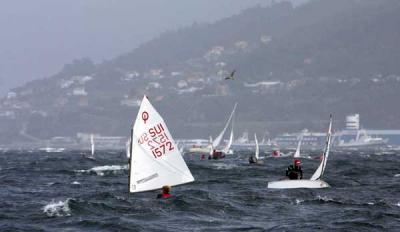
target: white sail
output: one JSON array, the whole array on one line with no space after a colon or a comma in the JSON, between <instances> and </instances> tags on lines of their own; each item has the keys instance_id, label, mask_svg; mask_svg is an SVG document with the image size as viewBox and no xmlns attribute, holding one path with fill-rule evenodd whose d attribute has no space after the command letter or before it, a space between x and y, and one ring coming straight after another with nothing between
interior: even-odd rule
<instances>
[{"instance_id":1,"label":"white sail","mask_svg":"<svg viewBox=\"0 0 400 232\"><path fill-rule=\"evenodd\" d=\"M149 101L144 95L133 129L132 136L132 149L130 161L130 167L129 192L139 192L158 189L165 185L173 186L195 181L193 177L181 155L163 119Z\"/></svg>"},{"instance_id":2,"label":"white sail","mask_svg":"<svg viewBox=\"0 0 400 232\"><path fill-rule=\"evenodd\" d=\"M232 143L233 145L234 135L233 129L234 125L234 123L232 120L231 131L228 143L227 144L223 150L223 151L225 154L229 153L229 151L231 147Z\"/></svg>"},{"instance_id":3,"label":"white sail","mask_svg":"<svg viewBox=\"0 0 400 232\"><path fill-rule=\"evenodd\" d=\"M228 127L230 123L230 121L231 121L236 109L237 103L235 103L233 110L225 126L221 132L215 139L212 144L214 148L217 148L222 140L223 136L224 136L225 132Z\"/></svg>"},{"instance_id":4,"label":"white sail","mask_svg":"<svg viewBox=\"0 0 400 232\"><path fill-rule=\"evenodd\" d=\"M300 158L301 154L300 156L300 150L302 141L302 137L301 136L298 142L298 144L296 150L294 154L294 158Z\"/></svg>"},{"instance_id":5,"label":"white sail","mask_svg":"<svg viewBox=\"0 0 400 232\"><path fill-rule=\"evenodd\" d=\"M256 133L254 136L255 140L255 147L256 145L255 153L255 157L258 161L259 157L259 146L258 141Z\"/></svg>"},{"instance_id":6,"label":"white sail","mask_svg":"<svg viewBox=\"0 0 400 232\"><path fill-rule=\"evenodd\" d=\"M210 147L209 155L212 156L214 152L213 141L212 136L210 136L209 139L209 144L210 142L209 149Z\"/></svg>"},{"instance_id":7,"label":"white sail","mask_svg":"<svg viewBox=\"0 0 400 232\"><path fill-rule=\"evenodd\" d=\"M319 166L315 172L310 179L311 180L317 180L321 178L324 172L326 167L327 161L329 155L331 139L332 121L332 114L330 117L330 121L328 130L327 135L325 148L323 156L321 162Z\"/></svg>"},{"instance_id":8,"label":"white sail","mask_svg":"<svg viewBox=\"0 0 400 232\"><path fill-rule=\"evenodd\" d=\"M91 155L94 156L95 149L94 138L93 134L91 134Z\"/></svg>"}]
</instances>

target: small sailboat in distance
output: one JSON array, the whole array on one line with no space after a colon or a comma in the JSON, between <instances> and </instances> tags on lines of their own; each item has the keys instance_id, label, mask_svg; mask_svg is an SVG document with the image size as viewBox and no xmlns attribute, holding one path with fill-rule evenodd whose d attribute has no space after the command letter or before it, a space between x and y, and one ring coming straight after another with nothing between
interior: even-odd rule
<instances>
[{"instance_id":1,"label":"small sailboat in distance","mask_svg":"<svg viewBox=\"0 0 400 232\"><path fill-rule=\"evenodd\" d=\"M94 156L95 150L94 135L92 134L91 133L90 137L91 151L89 155L87 154L84 155L85 158L88 159L94 160L95 158Z\"/></svg>"},{"instance_id":2,"label":"small sailboat in distance","mask_svg":"<svg viewBox=\"0 0 400 232\"><path fill-rule=\"evenodd\" d=\"M277 189L283 189L304 188L323 188L330 187L329 184L322 180L321 178L326 168L326 166L330 150L331 139L332 131L332 115L331 115L328 129L325 147L321 162L317 169L309 180L302 179L298 180L284 180L278 181L268 182L268 188Z\"/></svg>"},{"instance_id":3,"label":"small sailboat in distance","mask_svg":"<svg viewBox=\"0 0 400 232\"><path fill-rule=\"evenodd\" d=\"M259 153L259 146L257 136L258 135L254 134L255 144L255 152L254 157L252 154L249 158L249 163L252 164L263 164L263 162L264 161L260 160Z\"/></svg>"},{"instance_id":4,"label":"small sailboat in distance","mask_svg":"<svg viewBox=\"0 0 400 232\"><path fill-rule=\"evenodd\" d=\"M135 122L131 132L131 138L129 166L129 193L141 192L159 189L163 186L174 186L192 182L194 179L168 129L163 119L152 105L146 96L144 96Z\"/></svg>"},{"instance_id":5,"label":"small sailboat in distance","mask_svg":"<svg viewBox=\"0 0 400 232\"><path fill-rule=\"evenodd\" d=\"M95 147L94 139L94 135L92 133L91 136L91 156L94 157Z\"/></svg>"},{"instance_id":6,"label":"small sailboat in distance","mask_svg":"<svg viewBox=\"0 0 400 232\"><path fill-rule=\"evenodd\" d=\"M231 126L231 130L229 139L227 144L222 151L225 154L232 155L234 152L231 148L232 145L234 140L234 121L232 120Z\"/></svg>"},{"instance_id":7,"label":"small sailboat in distance","mask_svg":"<svg viewBox=\"0 0 400 232\"><path fill-rule=\"evenodd\" d=\"M299 158L301 157L300 150L301 145L302 141L302 137L299 138L301 139L299 139L297 147L293 157L295 158Z\"/></svg>"}]
</instances>

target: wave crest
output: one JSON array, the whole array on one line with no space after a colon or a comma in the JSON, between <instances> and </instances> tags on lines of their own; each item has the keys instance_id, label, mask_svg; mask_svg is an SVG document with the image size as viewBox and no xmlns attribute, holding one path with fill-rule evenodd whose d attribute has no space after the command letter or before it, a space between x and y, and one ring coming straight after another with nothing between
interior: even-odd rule
<instances>
[{"instance_id":1,"label":"wave crest","mask_svg":"<svg viewBox=\"0 0 400 232\"><path fill-rule=\"evenodd\" d=\"M68 199L64 201L59 201L57 202L53 200L49 203L43 207L43 211L46 215L50 217L54 217L71 216L71 211L69 205L69 203L71 199Z\"/></svg>"},{"instance_id":2,"label":"wave crest","mask_svg":"<svg viewBox=\"0 0 400 232\"><path fill-rule=\"evenodd\" d=\"M128 165L107 165L103 166L97 166L87 170L76 170L76 172L83 173L94 173L100 176L104 176L106 173L110 173L110 172L114 174L119 172L123 170L127 170L128 169Z\"/></svg>"}]
</instances>

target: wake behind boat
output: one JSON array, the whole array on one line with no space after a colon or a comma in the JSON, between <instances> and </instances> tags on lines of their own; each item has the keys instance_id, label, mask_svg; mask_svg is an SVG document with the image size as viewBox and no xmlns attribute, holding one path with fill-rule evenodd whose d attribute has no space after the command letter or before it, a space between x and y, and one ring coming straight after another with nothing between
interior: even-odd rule
<instances>
[{"instance_id":1,"label":"wake behind boat","mask_svg":"<svg viewBox=\"0 0 400 232\"><path fill-rule=\"evenodd\" d=\"M194 179L169 131L163 119L151 104L146 96L144 96L135 122L131 132L130 158L129 162L130 166L129 171L129 192L133 193L159 189L164 186L173 186L193 182Z\"/></svg>"},{"instance_id":2,"label":"wake behind boat","mask_svg":"<svg viewBox=\"0 0 400 232\"><path fill-rule=\"evenodd\" d=\"M328 129L326 143L324 153L319 166L312 176L309 180L284 180L278 181L268 182L268 188L277 189L283 189L306 188L323 188L330 187L329 184L322 180L321 179L326 167L327 161L329 155L331 139L332 123L332 114L330 117L330 121Z\"/></svg>"}]
</instances>

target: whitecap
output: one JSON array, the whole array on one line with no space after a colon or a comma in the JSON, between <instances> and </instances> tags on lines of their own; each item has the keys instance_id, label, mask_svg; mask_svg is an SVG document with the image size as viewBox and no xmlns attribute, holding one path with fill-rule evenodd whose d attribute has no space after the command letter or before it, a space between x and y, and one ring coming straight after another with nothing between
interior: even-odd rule
<instances>
[{"instance_id":1,"label":"whitecap","mask_svg":"<svg viewBox=\"0 0 400 232\"><path fill-rule=\"evenodd\" d=\"M80 185L81 183L77 181L72 182L73 185Z\"/></svg>"},{"instance_id":2,"label":"whitecap","mask_svg":"<svg viewBox=\"0 0 400 232\"><path fill-rule=\"evenodd\" d=\"M366 204L370 205L374 205L374 203L373 202L369 202Z\"/></svg>"},{"instance_id":3,"label":"whitecap","mask_svg":"<svg viewBox=\"0 0 400 232\"><path fill-rule=\"evenodd\" d=\"M400 203L399 201L396 205L396 206L400 207Z\"/></svg>"},{"instance_id":4,"label":"whitecap","mask_svg":"<svg viewBox=\"0 0 400 232\"><path fill-rule=\"evenodd\" d=\"M321 196L319 195L318 194L317 199L320 200L327 202L329 201L333 201L333 199L326 196Z\"/></svg>"},{"instance_id":5,"label":"whitecap","mask_svg":"<svg viewBox=\"0 0 400 232\"><path fill-rule=\"evenodd\" d=\"M57 202L53 200L49 203L43 207L43 211L47 216L52 217L70 216L71 215L71 211L69 207L69 203L70 199L68 199L64 201L59 201Z\"/></svg>"},{"instance_id":6,"label":"whitecap","mask_svg":"<svg viewBox=\"0 0 400 232\"><path fill-rule=\"evenodd\" d=\"M100 176L104 176L104 173L107 172L112 172L114 173L119 171L128 169L128 165L106 165L104 166L97 166L87 170L75 170L75 172L82 173L91 173L93 172Z\"/></svg>"},{"instance_id":7,"label":"whitecap","mask_svg":"<svg viewBox=\"0 0 400 232\"><path fill-rule=\"evenodd\" d=\"M301 199L296 199L295 202L296 200L296 205L299 205L305 201Z\"/></svg>"},{"instance_id":8,"label":"whitecap","mask_svg":"<svg viewBox=\"0 0 400 232\"><path fill-rule=\"evenodd\" d=\"M395 174L394 177L400 177L400 174Z\"/></svg>"},{"instance_id":9,"label":"whitecap","mask_svg":"<svg viewBox=\"0 0 400 232\"><path fill-rule=\"evenodd\" d=\"M237 167L237 166L233 164L217 163L213 163L213 166L217 168L215 169L224 170L232 169L236 167Z\"/></svg>"}]
</instances>

